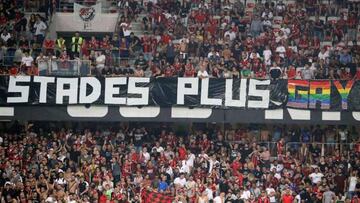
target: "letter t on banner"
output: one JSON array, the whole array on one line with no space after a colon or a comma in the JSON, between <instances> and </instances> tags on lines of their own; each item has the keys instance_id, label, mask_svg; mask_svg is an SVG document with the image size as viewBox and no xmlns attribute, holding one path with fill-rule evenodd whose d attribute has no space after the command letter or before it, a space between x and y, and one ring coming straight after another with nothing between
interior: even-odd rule
<instances>
[{"instance_id":1,"label":"letter t on banner","mask_svg":"<svg viewBox=\"0 0 360 203\"><path fill-rule=\"evenodd\" d=\"M288 98L287 107L302 108L307 108L308 106L308 93L309 81L305 80L288 80ZM297 90L297 88L301 88L304 90Z\"/></svg>"},{"instance_id":2,"label":"letter t on banner","mask_svg":"<svg viewBox=\"0 0 360 203\"><path fill-rule=\"evenodd\" d=\"M327 81L310 81L309 103L309 108L311 108L316 109L316 105L318 101L321 102L320 108L323 109L329 109L330 107L330 98L331 88L331 84L329 80L325 80ZM321 89L321 93L317 93L317 89L318 90Z\"/></svg>"},{"instance_id":3,"label":"letter t on banner","mask_svg":"<svg viewBox=\"0 0 360 203\"><path fill-rule=\"evenodd\" d=\"M354 83L354 80L351 80L347 81L345 88L344 86L343 88L342 81L334 80L333 83L337 89L341 97L342 103L342 109L347 109L348 107L348 96L351 90Z\"/></svg>"}]
</instances>

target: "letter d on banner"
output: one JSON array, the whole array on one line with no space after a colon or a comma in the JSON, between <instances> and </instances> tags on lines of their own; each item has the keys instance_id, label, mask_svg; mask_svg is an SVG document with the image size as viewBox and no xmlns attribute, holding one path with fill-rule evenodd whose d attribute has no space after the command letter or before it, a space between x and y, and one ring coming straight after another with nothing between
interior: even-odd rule
<instances>
[{"instance_id":1,"label":"letter d on banner","mask_svg":"<svg viewBox=\"0 0 360 203\"><path fill-rule=\"evenodd\" d=\"M99 80L97 78L93 77L81 77L80 80L79 100L79 103L88 104L95 102L100 97L101 91L101 84ZM87 87L88 85L91 86L92 90L90 94L87 94Z\"/></svg>"}]
</instances>

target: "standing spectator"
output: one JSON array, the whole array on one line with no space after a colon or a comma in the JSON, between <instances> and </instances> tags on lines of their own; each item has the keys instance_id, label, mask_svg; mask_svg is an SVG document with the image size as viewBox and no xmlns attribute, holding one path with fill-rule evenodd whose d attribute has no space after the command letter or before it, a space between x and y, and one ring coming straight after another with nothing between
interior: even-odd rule
<instances>
[{"instance_id":1,"label":"standing spectator","mask_svg":"<svg viewBox=\"0 0 360 203\"><path fill-rule=\"evenodd\" d=\"M321 179L324 177L323 172L322 174L319 170L319 168L315 168L313 173L310 174L309 177L311 180L313 184L317 184L321 182Z\"/></svg>"},{"instance_id":2,"label":"standing spectator","mask_svg":"<svg viewBox=\"0 0 360 203\"><path fill-rule=\"evenodd\" d=\"M323 41L324 37L324 22L318 18L320 17L318 16L315 17L314 28L314 36L318 37L321 40L319 41Z\"/></svg>"},{"instance_id":3,"label":"standing spectator","mask_svg":"<svg viewBox=\"0 0 360 203\"><path fill-rule=\"evenodd\" d=\"M308 63L306 63L304 68L303 69L301 73L302 75L302 79L308 80L316 78L314 77L314 75L315 77L313 69L310 68L310 64Z\"/></svg>"},{"instance_id":4,"label":"standing spectator","mask_svg":"<svg viewBox=\"0 0 360 203\"><path fill-rule=\"evenodd\" d=\"M99 70L97 71L102 71L102 70L105 66L106 57L104 51L103 51L101 52L100 52L96 58L96 68Z\"/></svg>"},{"instance_id":5,"label":"standing spectator","mask_svg":"<svg viewBox=\"0 0 360 203\"><path fill-rule=\"evenodd\" d=\"M261 34L260 33L264 31L263 28L262 22L259 17L259 16L256 15L254 19L252 21L250 26L250 30L252 37L256 38L257 37Z\"/></svg>"},{"instance_id":6,"label":"standing spectator","mask_svg":"<svg viewBox=\"0 0 360 203\"><path fill-rule=\"evenodd\" d=\"M80 55L81 47L83 43L83 39L80 35L79 32L76 32L74 36L72 37L71 42L71 51L72 57L79 57Z\"/></svg>"},{"instance_id":7,"label":"standing spectator","mask_svg":"<svg viewBox=\"0 0 360 203\"><path fill-rule=\"evenodd\" d=\"M175 55L176 55L175 52L175 47L174 45L171 41L167 44L166 49L166 62L172 65L174 63Z\"/></svg>"},{"instance_id":8,"label":"standing spectator","mask_svg":"<svg viewBox=\"0 0 360 203\"><path fill-rule=\"evenodd\" d=\"M30 70L32 67L34 60L32 56L30 56L28 52L25 52L24 56L22 57L21 62L22 71L25 73L29 71L30 71Z\"/></svg>"},{"instance_id":9,"label":"standing spectator","mask_svg":"<svg viewBox=\"0 0 360 203\"><path fill-rule=\"evenodd\" d=\"M359 181L359 179L357 175L356 171L352 171L352 172L348 180L348 192L347 194L350 200L356 193L356 188Z\"/></svg>"},{"instance_id":10,"label":"standing spectator","mask_svg":"<svg viewBox=\"0 0 360 203\"><path fill-rule=\"evenodd\" d=\"M64 38L61 36L57 39L56 40L56 48L55 46L56 55L60 55L60 53L63 53L61 52L66 51L66 47L65 42L66 42Z\"/></svg>"},{"instance_id":11,"label":"standing spectator","mask_svg":"<svg viewBox=\"0 0 360 203\"><path fill-rule=\"evenodd\" d=\"M42 44L42 43L45 38L45 32L47 28L47 26L42 20L40 16L36 16L36 21L34 25L35 31L35 33L34 33L36 37L37 41L37 43Z\"/></svg>"},{"instance_id":12,"label":"standing spectator","mask_svg":"<svg viewBox=\"0 0 360 203\"><path fill-rule=\"evenodd\" d=\"M323 201L321 202L326 203L331 203L335 200L336 196L334 192L332 192L328 186L326 186L326 190L323 194Z\"/></svg>"}]
</instances>

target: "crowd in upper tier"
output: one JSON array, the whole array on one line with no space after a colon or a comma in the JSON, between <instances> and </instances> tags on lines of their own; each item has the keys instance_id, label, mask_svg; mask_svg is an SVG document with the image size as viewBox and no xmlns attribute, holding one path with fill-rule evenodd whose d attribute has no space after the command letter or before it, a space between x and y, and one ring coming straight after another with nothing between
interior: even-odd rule
<instances>
[{"instance_id":1,"label":"crowd in upper tier","mask_svg":"<svg viewBox=\"0 0 360 203\"><path fill-rule=\"evenodd\" d=\"M43 74L49 74L49 60L77 60L87 65L89 75L119 75L145 77L197 77L204 78L211 77L218 78L325 79L360 79L359 23L360 3L356 1L344 0L257 1L253 0L147 0L141 1L123 0L118 3L120 15L117 32L100 37L94 36L83 36L79 32L68 38L60 36L56 40L44 39L44 31L48 28L39 15L40 25L29 22L17 28L31 33L35 38L23 37L18 41L14 41L12 36L17 33L15 29L4 29L1 34L4 56L2 72L8 74L38 74L40 70L45 70ZM41 50L33 47L42 43Z\"/></svg>"},{"instance_id":2,"label":"crowd in upper tier","mask_svg":"<svg viewBox=\"0 0 360 203\"><path fill-rule=\"evenodd\" d=\"M360 151L359 126L275 126L245 125L233 127L227 125L222 128L211 124L206 127L193 127L189 129L181 125L175 126L161 124L147 128L145 124L96 124L66 125L59 123L45 123L21 125L16 123L1 126L0 141L0 201L7 203L33 203L37 202L56 203L64 202L69 203L139 203L144 190L174 198L172 203L339 203L343 202L356 203L360 201Z\"/></svg>"}]
</instances>

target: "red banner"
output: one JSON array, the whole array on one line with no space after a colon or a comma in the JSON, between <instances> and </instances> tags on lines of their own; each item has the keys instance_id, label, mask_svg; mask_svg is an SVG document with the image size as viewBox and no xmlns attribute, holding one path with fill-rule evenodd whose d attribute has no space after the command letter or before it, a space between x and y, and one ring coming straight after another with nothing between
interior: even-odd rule
<instances>
[{"instance_id":1,"label":"red banner","mask_svg":"<svg viewBox=\"0 0 360 203\"><path fill-rule=\"evenodd\" d=\"M155 192L144 189L141 193L142 203L173 203L171 202L175 199L173 198L175 197L171 196L161 193Z\"/></svg>"}]
</instances>

